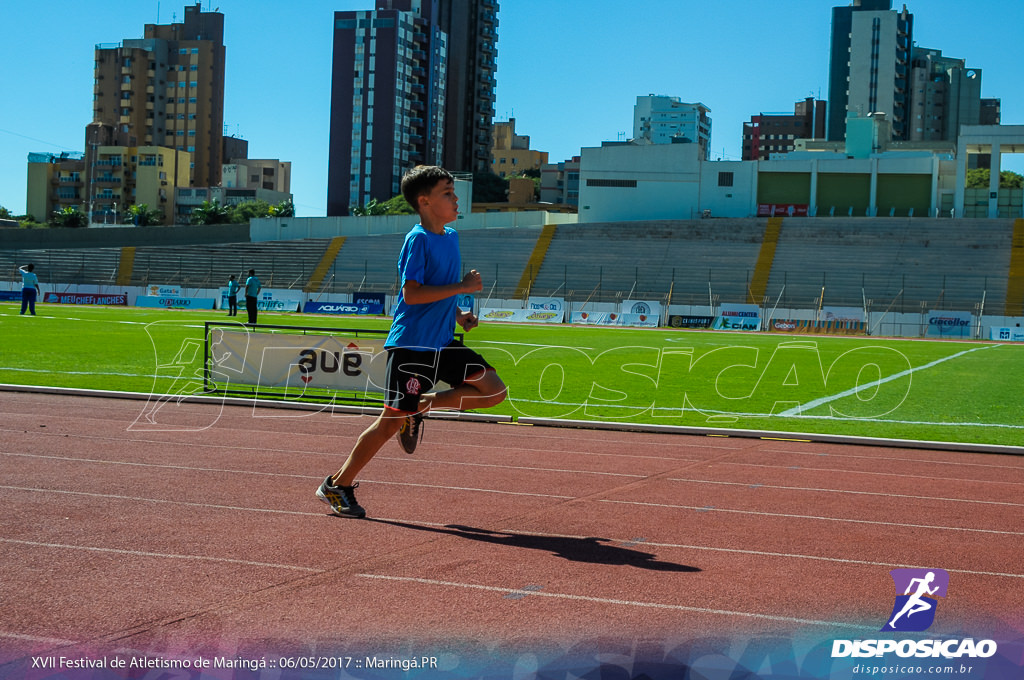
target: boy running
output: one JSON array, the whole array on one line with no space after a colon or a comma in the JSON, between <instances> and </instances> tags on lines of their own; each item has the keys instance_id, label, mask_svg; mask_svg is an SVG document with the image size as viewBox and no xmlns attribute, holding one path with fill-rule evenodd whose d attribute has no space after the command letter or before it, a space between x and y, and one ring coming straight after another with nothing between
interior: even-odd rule
<instances>
[{"instance_id":1,"label":"boy running","mask_svg":"<svg viewBox=\"0 0 1024 680\"><path fill-rule=\"evenodd\" d=\"M456 306L456 296L482 290L481 275L473 269L460 279L461 263L457 231L447 226L458 218L458 202L451 173L437 166L417 166L404 175L401 185L402 194L419 215L420 221L407 235L398 262L402 286L390 332L384 345L387 352L385 406L379 417L360 436L345 463L335 475L326 478L315 494L339 516L362 518L366 514L355 498L356 476L386 442L396 433L405 452L413 453L421 433L423 415L433 408L462 410L495 406L505 399L506 387L495 371L481 356L453 337L456 322L468 333L480 320L471 311L463 312ZM439 380L450 385L450 390L432 391Z\"/></svg>"}]
</instances>

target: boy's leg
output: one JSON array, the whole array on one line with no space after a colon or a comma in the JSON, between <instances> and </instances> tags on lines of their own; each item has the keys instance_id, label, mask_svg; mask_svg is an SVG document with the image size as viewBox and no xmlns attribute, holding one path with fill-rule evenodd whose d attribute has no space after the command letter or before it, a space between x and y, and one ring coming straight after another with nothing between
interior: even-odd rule
<instances>
[{"instance_id":1,"label":"boy's leg","mask_svg":"<svg viewBox=\"0 0 1024 680\"><path fill-rule=\"evenodd\" d=\"M397 433L407 414L399 411L385 408L377 419L361 434L347 459L340 470L333 477L333 484L337 486L352 486L358 474L388 440Z\"/></svg>"},{"instance_id":2,"label":"boy's leg","mask_svg":"<svg viewBox=\"0 0 1024 680\"><path fill-rule=\"evenodd\" d=\"M507 388L494 369L487 369L468 379L459 386L443 391L423 395L420 402L421 412L437 408L444 409L467 410L492 407L501 403L507 397Z\"/></svg>"}]
</instances>

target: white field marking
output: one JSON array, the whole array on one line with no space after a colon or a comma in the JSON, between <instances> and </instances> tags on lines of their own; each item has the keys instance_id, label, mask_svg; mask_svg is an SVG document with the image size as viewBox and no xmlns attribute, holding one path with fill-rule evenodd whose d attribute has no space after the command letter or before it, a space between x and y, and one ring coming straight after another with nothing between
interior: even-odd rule
<instances>
[{"instance_id":1,"label":"white field marking","mask_svg":"<svg viewBox=\"0 0 1024 680\"><path fill-rule=\"evenodd\" d=\"M933 361L918 367L911 368L866 384L857 386L830 396L822 397L794 407L778 414L782 417L797 415L806 410L811 410L817 407L858 393L907 376L919 371L931 368L947 361L952 360L973 352L1001 346L1002 345L988 345L965 350Z\"/></svg>"},{"instance_id":2,"label":"white field marking","mask_svg":"<svg viewBox=\"0 0 1024 680\"><path fill-rule=\"evenodd\" d=\"M932 525L926 525L892 522L793 514L789 513L777 513L721 508L706 506L692 506L606 499L598 499L603 503L623 504L674 509L696 510L706 512L715 512L795 519L802 519L846 523L876 525L895 527L967 532L1019 536L1024 536L1024 532Z\"/></svg>"},{"instance_id":3,"label":"white field marking","mask_svg":"<svg viewBox=\"0 0 1024 680\"><path fill-rule=\"evenodd\" d=\"M39 315L35 318L42 319L48 319L70 321L76 321L102 323L116 323L134 325L142 325L146 326L155 323L159 323L159 321L133 321L112 319L98 318L62 317L47 315ZM180 328L204 328L204 325L190 324L180 324ZM22 316L19 314L14 314L0 313L0 317L11 317Z\"/></svg>"},{"instance_id":4,"label":"white field marking","mask_svg":"<svg viewBox=\"0 0 1024 680\"><path fill-rule=\"evenodd\" d=\"M66 456L0 451L0 456L18 457L109 465L119 465L201 472L260 475L281 478L311 479L308 475L264 472L246 469L232 469L214 468L132 461L110 460ZM416 459L393 457L380 457L376 459L435 465L448 465L493 468L498 469L553 473L584 474L642 479L649 476L645 475L566 469L556 469L449 461Z\"/></svg>"},{"instance_id":5,"label":"white field marking","mask_svg":"<svg viewBox=\"0 0 1024 680\"><path fill-rule=\"evenodd\" d=\"M42 643L60 645L74 645L81 644L77 641L29 635L4 631L0 631L0 638Z\"/></svg>"},{"instance_id":6,"label":"white field marking","mask_svg":"<svg viewBox=\"0 0 1024 680\"><path fill-rule=\"evenodd\" d=\"M652 602L626 600L543 591L528 591L521 589L412 577L405 577L370 574L357 574L361 578L484 591L506 594L525 595L565 600L589 602L599 604L669 610L757 619L801 624L873 630L877 627L857 626L835 621L825 621L750 612L735 611Z\"/></svg>"},{"instance_id":7,"label":"white field marking","mask_svg":"<svg viewBox=\"0 0 1024 680\"><path fill-rule=\"evenodd\" d=\"M861 470L851 470L843 468L826 468L799 466L799 471L824 472L836 472L846 475L869 475L899 478L910 478L918 480L930 480L953 483L992 484L1024 485L1024 482L1017 482L998 480L980 480L957 477L948 477L930 476L915 474L906 474ZM722 465L730 465L761 468L777 470L790 469L790 466L732 462L728 461L716 461ZM1022 469L1008 466L987 466L1019 471ZM877 459L881 460L891 460L889 459Z\"/></svg>"},{"instance_id":8,"label":"white field marking","mask_svg":"<svg viewBox=\"0 0 1024 680\"><path fill-rule=\"evenodd\" d=\"M787 553L742 549L655 542L646 539L639 547L655 547L672 549L693 550L742 554L790 559L803 559L819 561L871 566L910 568L928 568L927 566L859 560L811 555ZM946 569L946 571L975 575L992 576L1012 578L1024 578L1024 574L993 572L962 569ZM514 533L522 535L556 538L577 539L592 538L588 536L582 536L522 531L503 529L502 533ZM625 544L626 540L610 539L614 543Z\"/></svg>"},{"instance_id":9,"label":"white field marking","mask_svg":"<svg viewBox=\"0 0 1024 680\"><path fill-rule=\"evenodd\" d=\"M592 408L641 410L642 414L649 412L657 419L656 412L665 411L671 415L664 418L687 412L705 415L714 415L733 416L737 418L777 419L782 417L807 420L827 420L837 422L856 422L955 427L956 426L1016 429L1024 429L1024 425L1018 425L999 423L932 421L918 421L882 418L867 418L826 415L812 415L790 412L803 407L798 407L782 413L760 413L677 407L658 407L598 402L567 402L521 399L510 396L508 400L515 408L515 403L576 407L576 410L587 407ZM839 398L842 394L834 398Z\"/></svg>"},{"instance_id":10,"label":"white field marking","mask_svg":"<svg viewBox=\"0 0 1024 680\"><path fill-rule=\"evenodd\" d=\"M19 545L41 548L105 553L138 557L146 557L194 561L206 561L298 571L309 573L325 573L326 570L301 566L208 556L153 552L123 549L53 543L0 538L0 543Z\"/></svg>"},{"instance_id":11,"label":"white field marking","mask_svg":"<svg viewBox=\"0 0 1024 680\"><path fill-rule=\"evenodd\" d=\"M162 376L158 375L141 374L114 372L74 371L60 370L59 375L81 375L104 376L147 378L183 379L185 376L171 375ZM0 367L0 371L6 371L32 373L39 373L54 374L53 369L39 369L16 367ZM191 377L189 379L198 381L199 377Z\"/></svg>"},{"instance_id":12,"label":"white field marking","mask_svg":"<svg viewBox=\"0 0 1024 680\"><path fill-rule=\"evenodd\" d=\"M950 502L986 504L1003 506L1024 507L1023 503L943 497L938 497L902 494L825 488L787 486L745 482L736 482L675 478L671 478L666 481L705 484L709 484L750 487L756 485L758 488L843 494L874 496L883 496L889 498L894 498Z\"/></svg>"},{"instance_id":13,"label":"white field marking","mask_svg":"<svg viewBox=\"0 0 1024 680\"><path fill-rule=\"evenodd\" d=\"M481 340L477 342L481 344L485 343L489 344L508 345L521 346L538 347L560 349L576 349L594 351L594 348L588 347L565 346L546 344L539 344L505 341Z\"/></svg>"}]
</instances>

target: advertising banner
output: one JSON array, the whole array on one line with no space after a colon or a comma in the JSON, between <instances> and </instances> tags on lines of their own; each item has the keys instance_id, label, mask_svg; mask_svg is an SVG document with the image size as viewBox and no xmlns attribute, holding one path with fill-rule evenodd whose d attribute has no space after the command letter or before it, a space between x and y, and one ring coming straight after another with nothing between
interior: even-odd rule
<instances>
[{"instance_id":1,"label":"advertising banner","mask_svg":"<svg viewBox=\"0 0 1024 680\"><path fill-rule=\"evenodd\" d=\"M353 304L362 305L360 304L379 305L382 311L386 303L386 293L356 292L352 294L352 300Z\"/></svg>"},{"instance_id":2,"label":"advertising banner","mask_svg":"<svg viewBox=\"0 0 1024 680\"><path fill-rule=\"evenodd\" d=\"M990 340L997 341L1024 342L1024 329L1017 327L990 327Z\"/></svg>"},{"instance_id":3,"label":"advertising banner","mask_svg":"<svg viewBox=\"0 0 1024 680\"><path fill-rule=\"evenodd\" d=\"M515 309L483 308L478 315L482 322L508 322L531 323L562 323L564 319L564 310Z\"/></svg>"},{"instance_id":4,"label":"advertising banner","mask_svg":"<svg viewBox=\"0 0 1024 680\"><path fill-rule=\"evenodd\" d=\"M803 334L838 335L866 335L866 324L862 321L854 321L848 320L830 321L797 320L785 319L774 319L770 322L768 330L772 332Z\"/></svg>"},{"instance_id":5,"label":"advertising banner","mask_svg":"<svg viewBox=\"0 0 1024 680\"><path fill-rule=\"evenodd\" d=\"M844 307L824 306L821 311L821 317L823 321L844 322L864 322L864 313L863 309L856 307Z\"/></svg>"},{"instance_id":6,"label":"advertising banner","mask_svg":"<svg viewBox=\"0 0 1024 680\"><path fill-rule=\"evenodd\" d=\"M669 315L667 325L672 328L709 328L714 321L715 317L708 316Z\"/></svg>"},{"instance_id":7,"label":"advertising banner","mask_svg":"<svg viewBox=\"0 0 1024 680\"><path fill-rule=\"evenodd\" d=\"M218 330L211 335L210 356L217 357L216 365L210 368L215 381L220 377L228 376L232 383L266 387L287 388L301 392L307 387L322 389L380 393L384 391L386 356L383 346L385 338L358 338L324 335L297 335L258 333L228 330Z\"/></svg>"},{"instance_id":8,"label":"advertising banner","mask_svg":"<svg viewBox=\"0 0 1024 680\"><path fill-rule=\"evenodd\" d=\"M603 326L628 327L641 327L654 328L658 327L658 317L644 314L627 314L599 312L573 312L572 317L572 323L577 324Z\"/></svg>"},{"instance_id":9,"label":"advertising banner","mask_svg":"<svg viewBox=\"0 0 1024 680\"><path fill-rule=\"evenodd\" d=\"M381 315L384 311L384 307L383 303L354 303L332 302L319 302L307 301L303 308L303 312L309 314L335 314L358 315Z\"/></svg>"},{"instance_id":10,"label":"advertising banner","mask_svg":"<svg viewBox=\"0 0 1024 680\"><path fill-rule=\"evenodd\" d=\"M961 338L971 338L971 332L973 316L971 312L958 311L931 311L928 315L928 327L926 335L930 337Z\"/></svg>"},{"instance_id":11,"label":"advertising banner","mask_svg":"<svg viewBox=\"0 0 1024 680\"><path fill-rule=\"evenodd\" d=\"M210 310L214 309L215 298L193 298L173 296L138 296L135 303L137 307L179 309L199 309Z\"/></svg>"},{"instance_id":12,"label":"advertising banner","mask_svg":"<svg viewBox=\"0 0 1024 680\"><path fill-rule=\"evenodd\" d=\"M127 295L123 294L90 294L68 293L57 293L49 292L44 295L43 301L49 303L68 304L91 305L127 305Z\"/></svg>"},{"instance_id":13,"label":"advertising banner","mask_svg":"<svg viewBox=\"0 0 1024 680\"><path fill-rule=\"evenodd\" d=\"M621 304L621 310L622 314L631 314L642 315L655 318L655 320L660 320L662 312L662 304L658 301L648 301L626 300Z\"/></svg>"},{"instance_id":14,"label":"advertising banner","mask_svg":"<svg viewBox=\"0 0 1024 680\"><path fill-rule=\"evenodd\" d=\"M780 217L791 216L801 216L806 217L808 214L808 204L759 204L757 213L759 217L771 217L776 216Z\"/></svg>"},{"instance_id":15,"label":"advertising banner","mask_svg":"<svg viewBox=\"0 0 1024 680\"><path fill-rule=\"evenodd\" d=\"M22 297L22 293L20 289L16 291L0 291L0 301L21 301Z\"/></svg>"},{"instance_id":16,"label":"advertising banner","mask_svg":"<svg viewBox=\"0 0 1024 680\"><path fill-rule=\"evenodd\" d=\"M183 292L181 287L175 286L167 286L151 285L146 288L146 295L156 297L183 297Z\"/></svg>"},{"instance_id":17,"label":"advertising banner","mask_svg":"<svg viewBox=\"0 0 1024 680\"><path fill-rule=\"evenodd\" d=\"M529 297L526 307L529 310L535 310L557 312L564 312L566 306L564 298L554 297Z\"/></svg>"},{"instance_id":18,"label":"advertising banner","mask_svg":"<svg viewBox=\"0 0 1024 680\"><path fill-rule=\"evenodd\" d=\"M745 331L759 331L761 326L761 321L759 317L741 316L727 316L723 315L716 318L712 326L714 330Z\"/></svg>"}]
</instances>

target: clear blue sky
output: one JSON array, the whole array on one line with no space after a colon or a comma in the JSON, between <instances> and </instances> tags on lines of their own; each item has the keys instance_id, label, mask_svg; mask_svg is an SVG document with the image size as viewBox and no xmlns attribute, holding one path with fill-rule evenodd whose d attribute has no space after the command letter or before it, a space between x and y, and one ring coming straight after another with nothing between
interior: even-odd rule
<instances>
[{"instance_id":1,"label":"clear blue sky","mask_svg":"<svg viewBox=\"0 0 1024 680\"><path fill-rule=\"evenodd\" d=\"M658 0L625 3L620 0L500 0L496 121L515 117L517 133L531 136L531 148L549 152L551 161L566 160L584 148L631 135L633 106L637 95L664 94L701 102L712 109L712 158L739 159L743 122L760 112L792 112L793 103L807 96L826 98L831 8L849 0L720 0L713 2ZM203 0L203 9L224 12L227 53L225 131L248 139L251 158L278 158L293 163L292 189L299 216L325 215L332 28L333 11L374 8L374 0L311 0L296 3L262 0ZM0 204L16 214L24 213L27 153L84 150L84 127L92 120L93 45L143 37L144 24L181 21L187 2L144 0L113 4L108 0L38 0L4 3L1 16L5 30L0 46ZM906 4L915 17L914 41L983 70L982 96L1001 98L1003 124L1024 124L1024 0L915 0ZM1024 172L1024 154L1007 163L1009 169Z\"/></svg>"}]
</instances>

